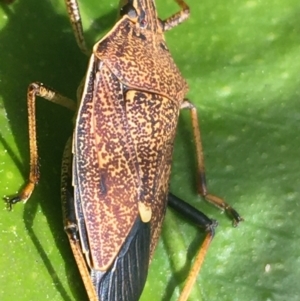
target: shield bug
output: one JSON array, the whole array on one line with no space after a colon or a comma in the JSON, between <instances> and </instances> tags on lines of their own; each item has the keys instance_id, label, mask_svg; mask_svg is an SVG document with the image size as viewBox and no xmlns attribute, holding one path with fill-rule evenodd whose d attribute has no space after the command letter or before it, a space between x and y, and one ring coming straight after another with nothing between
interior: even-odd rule
<instances>
[{"instance_id":1,"label":"shield bug","mask_svg":"<svg viewBox=\"0 0 300 301\"><path fill-rule=\"evenodd\" d=\"M30 138L30 171L28 183L18 195L6 200L10 210L14 203L28 200L39 178L37 145L36 140L35 104L37 95L77 111L73 136L66 145L62 167L62 197L64 225L75 258L90 300L120 300L135 301L139 299L145 284L149 264L158 240L167 205L180 212L207 232L205 239L197 255L179 300L187 300L206 253L214 234L217 223L193 207L168 192L173 145L180 109L188 109L191 114L198 164L198 192L209 202L225 210L232 218L235 226L242 220L239 214L221 198L208 193L205 178L203 154L196 108L190 101L184 98L188 90L187 84L173 61L165 41L164 32L175 27L189 17L189 9L183 0L175 0L182 9L164 21L158 18L154 0L127 0L120 3L120 18L110 32L94 45L86 75L83 83L78 90L78 108L74 102L40 83L32 83L28 89L29 134ZM82 52L88 52L85 45L79 11L76 0L65 0L77 42Z\"/></svg>"}]
</instances>

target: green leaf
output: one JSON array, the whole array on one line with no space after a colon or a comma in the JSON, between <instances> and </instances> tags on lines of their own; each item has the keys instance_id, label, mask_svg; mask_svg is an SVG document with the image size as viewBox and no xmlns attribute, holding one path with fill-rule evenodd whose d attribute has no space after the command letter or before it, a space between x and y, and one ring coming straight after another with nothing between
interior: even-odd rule
<instances>
[{"instance_id":1,"label":"green leaf","mask_svg":"<svg viewBox=\"0 0 300 301\"><path fill-rule=\"evenodd\" d=\"M180 118L175 147L171 191L220 222L190 300L216 301L299 300L300 290L298 286L300 257L297 241L300 235L298 227L300 187L299 179L300 77L300 41L299 2L295 0L255 1L204 1L188 1L191 9L191 18L165 35L167 42L176 62L190 86L189 97L198 108L205 155L209 191L225 198L246 220L237 228L233 228L227 216L203 201L196 193L196 164L191 125L188 112L183 112ZM65 109L40 99L37 104L38 140L42 179L27 205L18 204L11 213L6 211L4 201L0 216L0 270L0 300L49 300L53 301L88 300L62 225L60 198L60 165L64 144L72 131L72 114ZM77 87L86 70L88 60L77 48L62 0L42 1L17 1L11 5L0 4L0 196L13 195L25 181L29 170L29 159L27 125L26 88L31 81L41 81L75 100ZM197 250L204 238L204 233L172 211L168 211L161 239L151 265L148 280L141 300L177 300ZM89 0L80 2L86 35L90 46L113 26L118 2ZM157 2L159 14L163 20L177 11L179 7L171 0Z\"/></svg>"}]
</instances>

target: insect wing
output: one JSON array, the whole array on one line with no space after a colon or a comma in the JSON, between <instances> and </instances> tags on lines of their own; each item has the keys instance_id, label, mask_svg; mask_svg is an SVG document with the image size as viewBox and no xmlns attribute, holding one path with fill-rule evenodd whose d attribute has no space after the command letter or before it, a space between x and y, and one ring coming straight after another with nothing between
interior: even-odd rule
<instances>
[{"instance_id":1,"label":"insect wing","mask_svg":"<svg viewBox=\"0 0 300 301\"><path fill-rule=\"evenodd\" d=\"M126 127L124 112L123 86L104 64L92 56L88 72L82 101L78 112L73 145L74 154L73 165L75 193L75 202L81 205L86 227L92 265L96 270L105 271L113 262L130 231L138 215L137 201L139 197L138 193L140 184L138 179L136 161L134 157L133 143Z\"/></svg>"},{"instance_id":2,"label":"insect wing","mask_svg":"<svg viewBox=\"0 0 300 301\"><path fill-rule=\"evenodd\" d=\"M79 268L83 267L82 275L85 276L84 272L88 266L88 275L93 285L92 290L89 285L87 289L90 292L95 290L96 298L91 300L113 300L124 301L126 300L137 301L142 293L146 280L148 271L150 247L150 223L144 223L138 216L135 222L112 265L105 271L100 271L93 268L90 262L86 262L90 259L90 252L84 216L82 210L82 202L74 202L74 191L72 183L72 178L70 166L72 156L70 150L68 141L64 154L62 173L62 197L65 226L68 234L74 255L77 260L83 257L78 252L86 254L84 262L79 261ZM82 252L76 247L77 233L75 225L77 225L78 232L80 233L80 243ZM78 187L77 176L75 173L74 178L75 187Z\"/></svg>"},{"instance_id":3,"label":"insect wing","mask_svg":"<svg viewBox=\"0 0 300 301\"><path fill-rule=\"evenodd\" d=\"M158 239L164 217L167 204L167 197L171 167L173 146L179 111L177 102L160 95L144 91L128 90L125 95L125 112L130 132L134 145L138 165L139 175L142 185L140 188L140 201L150 208L152 213L151 220L151 255L152 255Z\"/></svg>"},{"instance_id":4,"label":"insect wing","mask_svg":"<svg viewBox=\"0 0 300 301\"><path fill-rule=\"evenodd\" d=\"M140 218L137 218L132 228L112 266L104 273L91 269L91 277L98 296L99 296L99 300L137 301L139 299L144 287L148 273L150 244L150 223L143 223Z\"/></svg>"}]
</instances>

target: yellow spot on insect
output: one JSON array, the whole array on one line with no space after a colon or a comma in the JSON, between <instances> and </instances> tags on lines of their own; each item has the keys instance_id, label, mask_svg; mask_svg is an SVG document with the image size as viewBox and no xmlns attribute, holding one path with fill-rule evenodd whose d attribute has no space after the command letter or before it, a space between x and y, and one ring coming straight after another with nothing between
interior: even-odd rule
<instances>
[{"instance_id":1,"label":"yellow spot on insect","mask_svg":"<svg viewBox=\"0 0 300 301\"><path fill-rule=\"evenodd\" d=\"M146 223L150 221L152 215L152 211L150 207L145 205L144 203L140 202L138 204L138 208L141 219L144 223Z\"/></svg>"}]
</instances>

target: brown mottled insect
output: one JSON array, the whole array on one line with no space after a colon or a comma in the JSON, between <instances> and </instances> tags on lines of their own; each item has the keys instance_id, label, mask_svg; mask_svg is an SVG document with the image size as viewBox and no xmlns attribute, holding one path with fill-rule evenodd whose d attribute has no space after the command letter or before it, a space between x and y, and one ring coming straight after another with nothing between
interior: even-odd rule
<instances>
[{"instance_id":1,"label":"brown mottled insect","mask_svg":"<svg viewBox=\"0 0 300 301\"><path fill-rule=\"evenodd\" d=\"M189 7L181 0L176 0L182 10L165 20L160 20L157 15L154 0L121 0L119 20L108 34L95 44L90 60L83 87L79 89L80 101L76 118L74 134L65 149L62 171L62 197L65 229L90 300L96 301L119 300L135 301L139 299L147 277L148 267L158 240L167 204L207 230L206 238L200 249L179 300L187 300L189 294L213 236L216 222L208 218L199 211L168 192L174 138L180 109L190 109L196 145L198 164L199 193L208 201L225 210L232 216L235 225L239 223L242 219L237 212L220 198L208 193L206 186L201 141L196 109L185 97L188 87L175 64L165 43L164 32L176 26L189 16ZM36 97L40 96L74 110L76 109L74 102L39 83L32 83L28 89L28 100L30 147L30 173L28 183L18 196L7 200L9 208L20 200L27 201L39 179L36 137L35 108ZM78 6L76 0L66 0L68 9L77 41L83 52L87 52L83 36Z\"/></svg>"}]
</instances>

